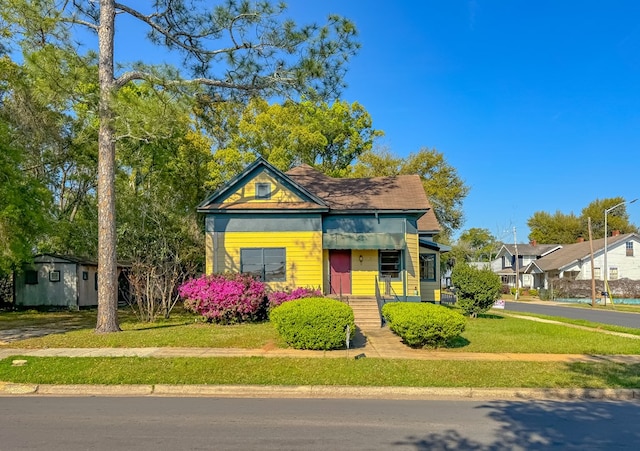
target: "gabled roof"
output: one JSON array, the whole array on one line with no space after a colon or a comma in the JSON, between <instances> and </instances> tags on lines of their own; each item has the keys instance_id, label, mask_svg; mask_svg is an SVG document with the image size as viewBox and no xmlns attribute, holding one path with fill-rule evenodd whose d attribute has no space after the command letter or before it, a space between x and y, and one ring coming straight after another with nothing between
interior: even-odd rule
<instances>
[{"instance_id":1,"label":"gabled roof","mask_svg":"<svg viewBox=\"0 0 640 451\"><path fill-rule=\"evenodd\" d=\"M197 212L207 212L213 210L219 211L258 210L264 210L268 211L274 209L316 211L328 211L328 206L326 202L297 183L285 174L273 166L261 157L259 157L243 171L222 187L218 189L197 206ZM221 203L228 196L234 193L238 186L251 179L261 171L264 171L272 177L276 179L290 190L298 195L302 200L299 202L271 202L250 203L241 200L237 202Z\"/></svg>"},{"instance_id":2,"label":"gabled roof","mask_svg":"<svg viewBox=\"0 0 640 451\"><path fill-rule=\"evenodd\" d=\"M538 244L534 245L521 243L523 244L517 244L517 252L519 256L530 256L541 257L545 256L562 248L562 245L556 244ZM498 253L499 256L501 254L503 249L511 255L515 255L515 244L504 244Z\"/></svg>"},{"instance_id":3,"label":"gabled roof","mask_svg":"<svg viewBox=\"0 0 640 451\"><path fill-rule=\"evenodd\" d=\"M355 178L334 178L327 176L308 165L301 165L290 170L285 174L297 183L324 200L333 211L356 212L372 211L389 212L394 211L406 213L412 213L422 217L419 222L419 230L436 230L440 229L419 176L415 175L403 175L392 177Z\"/></svg>"},{"instance_id":4,"label":"gabled roof","mask_svg":"<svg viewBox=\"0 0 640 451\"><path fill-rule=\"evenodd\" d=\"M589 241L586 241L565 245L560 249L531 263L530 266L535 266L544 272L548 271L561 269L579 260L590 258L591 250L591 246ZM638 235L634 233L626 234L608 237L607 244L609 248L619 243L623 243L632 238L639 239ZM604 250L604 238L592 240L594 254Z\"/></svg>"},{"instance_id":5,"label":"gabled roof","mask_svg":"<svg viewBox=\"0 0 640 451\"><path fill-rule=\"evenodd\" d=\"M437 233L440 227L427 197L420 177L416 175L404 175L392 177L355 178L332 178L305 164L293 168L285 174L260 157L240 174L205 199L197 208L198 212L251 210L252 211L294 210L299 211L317 211L337 213L399 213L413 216L418 219L418 231ZM223 202L241 186L263 170L301 198L302 202L249 202L241 199L236 202Z\"/></svg>"}]
</instances>

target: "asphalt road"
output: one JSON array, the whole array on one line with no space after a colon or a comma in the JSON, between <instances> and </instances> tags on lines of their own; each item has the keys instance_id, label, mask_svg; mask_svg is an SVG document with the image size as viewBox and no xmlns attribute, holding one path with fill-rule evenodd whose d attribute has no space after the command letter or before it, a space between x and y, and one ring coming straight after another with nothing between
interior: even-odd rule
<instances>
[{"instance_id":1,"label":"asphalt road","mask_svg":"<svg viewBox=\"0 0 640 451\"><path fill-rule=\"evenodd\" d=\"M446 449L493 450L503 449L516 450L554 449L597 450L633 449L640 443L640 429L636 426L640 413L640 404L636 402L561 401L405 401L359 400L161 398L48 398L10 397L0 399L0 450L66 450L205 450L442 450Z\"/></svg>"},{"instance_id":2,"label":"asphalt road","mask_svg":"<svg viewBox=\"0 0 640 451\"><path fill-rule=\"evenodd\" d=\"M563 317L573 319L581 319L605 324L614 325L632 328L640 328L640 314L636 313L601 310L593 310L589 308L568 307L552 305L544 305L536 303L516 302L511 302L507 301L505 305L505 310L516 312L524 312L541 314L545 315Z\"/></svg>"}]
</instances>

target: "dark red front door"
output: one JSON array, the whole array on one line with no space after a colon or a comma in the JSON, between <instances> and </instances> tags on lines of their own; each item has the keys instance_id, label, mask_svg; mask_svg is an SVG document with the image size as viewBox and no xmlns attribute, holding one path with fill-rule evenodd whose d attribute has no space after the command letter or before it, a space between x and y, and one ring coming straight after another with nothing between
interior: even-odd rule
<instances>
[{"instance_id":1,"label":"dark red front door","mask_svg":"<svg viewBox=\"0 0 640 451\"><path fill-rule=\"evenodd\" d=\"M330 250L329 256L330 264L330 272L331 294L351 294L351 250Z\"/></svg>"}]
</instances>

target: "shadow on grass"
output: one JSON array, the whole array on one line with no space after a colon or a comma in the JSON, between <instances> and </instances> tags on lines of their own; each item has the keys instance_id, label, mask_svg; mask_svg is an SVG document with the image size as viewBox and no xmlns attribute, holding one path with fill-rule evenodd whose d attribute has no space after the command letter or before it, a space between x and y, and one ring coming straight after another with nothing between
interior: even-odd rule
<instances>
[{"instance_id":1,"label":"shadow on grass","mask_svg":"<svg viewBox=\"0 0 640 451\"><path fill-rule=\"evenodd\" d=\"M571 374L577 385L584 385L584 380L589 380L599 382L604 386L616 388L636 388L640 387L640 364L627 364L605 361L598 365L581 362L573 362L567 364L567 369Z\"/></svg>"},{"instance_id":2,"label":"shadow on grass","mask_svg":"<svg viewBox=\"0 0 640 451\"><path fill-rule=\"evenodd\" d=\"M142 323L138 322L136 323L132 323L136 325L122 330L131 331L137 331L150 330L170 328L187 326L193 324L189 322L174 323L170 324L162 324L150 322L151 323ZM127 323L121 323L121 326L125 325Z\"/></svg>"},{"instance_id":3,"label":"shadow on grass","mask_svg":"<svg viewBox=\"0 0 640 451\"><path fill-rule=\"evenodd\" d=\"M503 320L504 318L504 316L494 314L482 313L480 315L479 313L477 318L490 319Z\"/></svg>"},{"instance_id":4,"label":"shadow on grass","mask_svg":"<svg viewBox=\"0 0 640 451\"><path fill-rule=\"evenodd\" d=\"M470 341L465 338L461 336L459 336L452 339L448 340L445 346L443 347L446 349L453 349L462 348L467 346L470 345Z\"/></svg>"}]
</instances>

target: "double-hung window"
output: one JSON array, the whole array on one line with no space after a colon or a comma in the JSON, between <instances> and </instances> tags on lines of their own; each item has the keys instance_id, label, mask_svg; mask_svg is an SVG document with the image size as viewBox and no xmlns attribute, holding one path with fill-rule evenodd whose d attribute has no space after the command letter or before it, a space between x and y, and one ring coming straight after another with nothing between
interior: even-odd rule
<instances>
[{"instance_id":1,"label":"double-hung window","mask_svg":"<svg viewBox=\"0 0 640 451\"><path fill-rule=\"evenodd\" d=\"M436 254L420 254L420 276L421 280L430 281L436 281Z\"/></svg>"},{"instance_id":2,"label":"double-hung window","mask_svg":"<svg viewBox=\"0 0 640 451\"><path fill-rule=\"evenodd\" d=\"M379 253L379 267L380 277L382 280L387 279L396 280L400 280L400 273L402 269L401 251L397 250L381 250Z\"/></svg>"},{"instance_id":3,"label":"double-hung window","mask_svg":"<svg viewBox=\"0 0 640 451\"><path fill-rule=\"evenodd\" d=\"M286 248L245 248L241 250L241 273L250 274L259 279L265 282L286 281Z\"/></svg>"}]
</instances>

